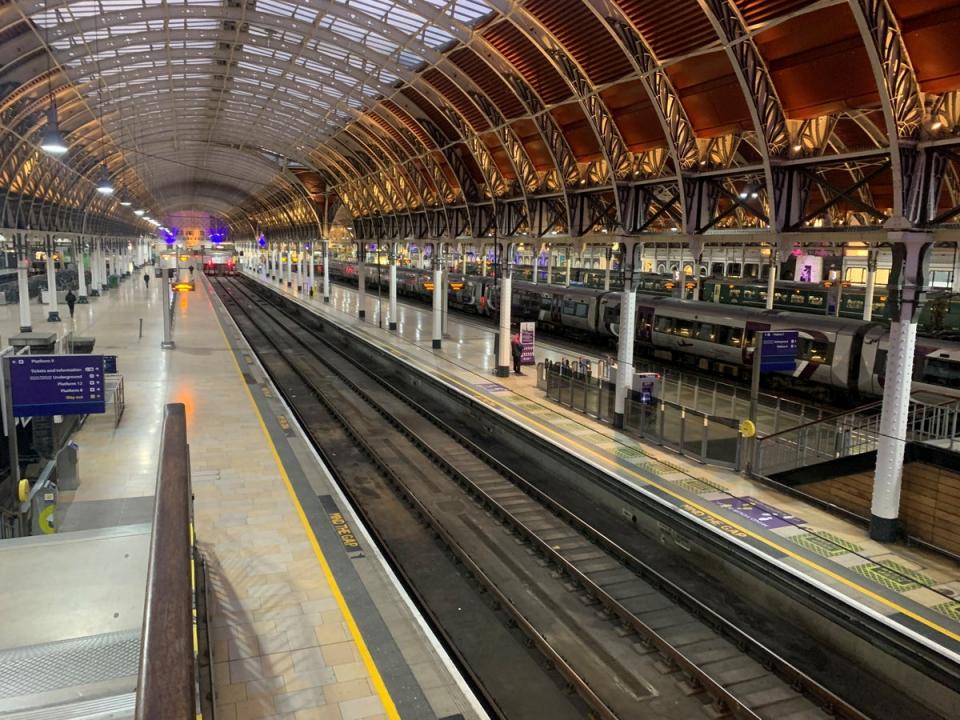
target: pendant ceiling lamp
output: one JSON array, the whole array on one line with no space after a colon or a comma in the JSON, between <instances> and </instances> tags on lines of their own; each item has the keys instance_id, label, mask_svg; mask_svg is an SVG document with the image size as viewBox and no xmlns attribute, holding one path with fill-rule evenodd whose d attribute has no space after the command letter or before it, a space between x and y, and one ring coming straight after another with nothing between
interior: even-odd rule
<instances>
[{"instance_id":1,"label":"pendant ceiling lamp","mask_svg":"<svg viewBox=\"0 0 960 720\"><path fill-rule=\"evenodd\" d=\"M41 149L45 152L53 156L62 156L69 150L65 139L58 127L57 112L55 102L47 109L47 124L45 129L41 138Z\"/></svg>"},{"instance_id":2,"label":"pendant ceiling lamp","mask_svg":"<svg viewBox=\"0 0 960 720\"><path fill-rule=\"evenodd\" d=\"M102 165L100 175L96 186L97 192L98 192L104 195L111 195L114 191L114 189L110 179L109 173L106 165Z\"/></svg>"},{"instance_id":3,"label":"pendant ceiling lamp","mask_svg":"<svg viewBox=\"0 0 960 720\"><path fill-rule=\"evenodd\" d=\"M47 122L41 138L40 148L49 155L56 157L64 155L68 150L66 141L58 126L56 99L52 86L52 76L50 60L51 54L47 40L48 30L44 30L44 47L46 51L48 83L48 93L50 97L50 106L47 110ZM44 3L44 14L46 14L46 3Z\"/></svg>"}]
</instances>

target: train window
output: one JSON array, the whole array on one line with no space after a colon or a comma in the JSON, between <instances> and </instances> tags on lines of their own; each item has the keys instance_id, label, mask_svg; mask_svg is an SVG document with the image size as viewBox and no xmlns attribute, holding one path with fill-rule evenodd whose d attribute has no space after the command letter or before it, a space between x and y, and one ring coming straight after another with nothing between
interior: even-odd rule
<instances>
[{"instance_id":1,"label":"train window","mask_svg":"<svg viewBox=\"0 0 960 720\"><path fill-rule=\"evenodd\" d=\"M851 299L847 301L847 309L851 311L862 311L864 307L864 301L860 299Z\"/></svg>"},{"instance_id":2,"label":"train window","mask_svg":"<svg viewBox=\"0 0 960 720\"><path fill-rule=\"evenodd\" d=\"M582 318L587 318L589 311L589 303L579 302L576 305L576 316Z\"/></svg>"},{"instance_id":3,"label":"train window","mask_svg":"<svg viewBox=\"0 0 960 720\"><path fill-rule=\"evenodd\" d=\"M790 304L795 305L805 304L806 300L806 296L801 293L793 293L790 297Z\"/></svg>"},{"instance_id":4,"label":"train window","mask_svg":"<svg viewBox=\"0 0 960 720\"><path fill-rule=\"evenodd\" d=\"M553 300L553 296L550 294L542 294L540 302L540 309L548 311L552 309Z\"/></svg>"},{"instance_id":5,"label":"train window","mask_svg":"<svg viewBox=\"0 0 960 720\"><path fill-rule=\"evenodd\" d=\"M951 287L954 273L952 271L944 270L932 270L929 274L929 287L949 288Z\"/></svg>"},{"instance_id":6,"label":"train window","mask_svg":"<svg viewBox=\"0 0 960 720\"><path fill-rule=\"evenodd\" d=\"M759 265L755 263L747 263L744 267L744 277L756 279L758 275Z\"/></svg>"},{"instance_id":7,"label":"train window","mask_svg":"<svg viewBox=\"0 0 960 720\"><path fill-rule=\"evenodd\" d=\"M739 302L741 295L741 289L737 287L732 287L734 288L730 288L729 296L731 301L735 301Z\"/></svg>"},{"instance_id":8,"label":"train window","mask_svg":"<svg viewBox=\"0 0 960 720\"><path fill-rule=\"evenodd\" d=\"M739 263L729 263L727 267L727 275L730 277L742 277L742 265Z\"/></svg>"},{"instance_id":9,"label":"train window","mask_svg":"<svg viewBox=\"0 0 960 720\"><path fill-rule=\"evenodd\" d=\"M745 340L743 344L748 347L754 347L756 338L756 331L752 329L748 329L745 336Z\"/></svg>"},{"instance_id":10,"label":"train window","mask_svg":"<svg viewBox=\"0 0 960 720\"><path fill-rule=\"evenodd\" d=\"M722 326L718 340L722 344L734 347L741 347L743 339L743 328Z\"/></svg>"},{"instance_id":11,"label":"train window","mask_svg":"<svg viewBox=\"0 0 960 720\"><path fill-rule=\"evenodd\" d=\"M572 300L566 298L563 302L562 310L563 314L570 315L576 315L576 303Z\"/></svg>"},{"instance_id":12,"label":"train window","mask_svg":"<svg viewBox=\"0 0 960 720\"><path fill-rule=\"evenodd\" d=\"M675 334L679 336L689 338L693 336L694 332L694 322L685 320L675 320Z\"/></svg>"},{"instance_id":13,"label":"train window","mask_svg":"<svg viewBox=\"0 0 960 720\"><path fill-rule=\"evenodd\" d=\"M707 342L713 342L716 338L716 330L714 325L710 323L699 323L696 329L696 339Z\"/></svg>"},{"instance_id":14,"label":"train window","mask_svg":"<svg viewBox=\"0 0 960 720\"><path fill-rule=\"evenodd\" d=\"M724 263L720 262L714 262L711 266L711 273L713 276L720 277L724 276Z\"/></svg>"},{"instance_id":15,"label":"train window","mask_svg":"<svg viewBox=\"0 0 960 720\"><path fill-rule=\"evenodd\" d=\"M881 378L885 377L886 362L887 356L887 351L878 349L874 367L874 374Z\"/></svg>"},{"instance_id":16,"label":"train window","mask_svg":"<svg viewBox=\"0 0 960 720\"><path fill-rule=\"evenodd\" d=\"M753 288L745 288L743 291L743 299L746 301L751 301L755 300L756 292Z\"/></svg>"},{"instance_id":17,"label":"train window","mask_svg":"<svg viewBox=\"0 0 960 720\"><path fill-rule=\"evenodd\" d=\"M832 344L828 342L808 339L800 339L798 347L797 359L819 364L830 364L832 359Z\"/></svg>"},{"instance_id":18,"label":"train window","mask_svg":"<svg viewBox=\"0 0 960 720\"><path fill-rule=\"evenodd\" d=\"M927 358L924 370L922 377L922 381L927 383L944 386L953 387L960 385L960 362L949 360L935 359Z\"/></svg>"},{"instance_id":19,"label":"train window","mask_svg":"<svg viewBox=\"0 0 960 720\"><path fill-rule=\"evenodd\" d=\"M817 307L821 307L824 305L825 299L824 295L820 294L814 294L812 293L807 296L807 304Z\"/></svg>"},{"instance_id":20,"label":"train window","mask_svg":"<svg viewBox=\"0 0 960 720\"><path fill-rule=\"evenodd\" d=\"M656 318L656 331L662 333L671 334L673 331L673 322L671 318L661 316Z\"/></svg>"},{"instance_id":21,"label":"train window","mask_svg":"<svg viewBox=\"0 0 960 720\"><path fill-rule=\"evenodd\" d=\"M846 281L856 284L861 284L865 283L865 276L866 270L862 267L848 267L845 271L845 275L844 277Z\"/></svg>"},{"instance_id":22,"label":"train window","mask_svg":"<svg viewBox=\"0 0 960 720\"><path fill-rule=\"evenodd\" d=\"M890 268L878 268L876 274L875 282L876 286L887 286L889 283Z\"/></svg>"}]
</instances>

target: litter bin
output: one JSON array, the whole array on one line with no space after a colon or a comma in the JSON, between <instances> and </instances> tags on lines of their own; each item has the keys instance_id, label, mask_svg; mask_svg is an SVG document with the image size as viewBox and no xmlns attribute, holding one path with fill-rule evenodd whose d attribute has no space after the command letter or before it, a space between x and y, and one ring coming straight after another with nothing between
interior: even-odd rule
<instances>
[{"instance_id":1,"label":"litter bin","mask_svg":"<svg viewBox=\"0 0 960 720\"><path fill-rule=\"evenodd\" d=\"M56 457L57 479L58 488L63 491L77 490L79 483L79 446L74 442L69 442L58 452Z\"/></svg>"},{"instance_id":2,"label":"litter bin","mask_svg":"<svg viewBox=\"0 0 960 720\"><path fill-rule=\"evenodd\" d=\"M108 280L108 284L109 288L118 288L120 281L120 277L117 275L110 275Z\"/></svg>"}]
</instances>

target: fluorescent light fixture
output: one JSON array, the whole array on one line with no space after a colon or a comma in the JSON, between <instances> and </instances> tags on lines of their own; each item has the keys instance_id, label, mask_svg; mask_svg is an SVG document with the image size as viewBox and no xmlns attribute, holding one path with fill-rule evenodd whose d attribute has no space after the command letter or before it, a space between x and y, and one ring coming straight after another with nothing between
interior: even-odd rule
<instances>
[{"instance_id":1,"label":"fluorescent light fixture","mask_svg":"<svg viewBox=\"0 0 960 720\"><path fill-rule=\"evenodd\" d=\"M141 217L144 216L146 211L143 209L138 209L134 211L134 214Z\"/></svg>"},{"instance_id":2,"label":"fluorescent light fixture","mask_svg":"<svg viewBox=\"0 0 960 720\"><path fill-rule=\"evenodd\" d=\"M40 146L43 151L54 156L61 156L69 150L65 139L58 127L56 107L52 105L47 111L47 125L41 137L41 141Z\"/></svg>"}]
</instances>

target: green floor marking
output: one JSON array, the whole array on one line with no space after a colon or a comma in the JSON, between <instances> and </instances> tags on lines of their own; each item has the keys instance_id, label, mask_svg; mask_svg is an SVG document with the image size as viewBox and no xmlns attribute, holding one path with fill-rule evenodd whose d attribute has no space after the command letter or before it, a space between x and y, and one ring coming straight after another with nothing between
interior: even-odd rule
<instances>
[{"instance_id":1,"label":"green floor marking","mask_svg":"<svg viewBox=\"0 0 960 720\"><path fill-rule=\"evenodd\" d=\"M934 606L932 606L931 609L956 621L960 621L960 602L956 601L950 601Z\"/></svg>"},{"instance_id":2,"label":"green floor marking","mask_svg":"<svg viewBox=\"0 0 960 720\"><path fill-rule=\"evenodd\" d=\"M700 495L707 494L713 492L729 492L728 488L703 478L695 478L685 477L672 482L677 485L690 492Z\"/></svg>"},{"instance_id":3,"label":"green floor marking","mask_svg":"<svg viewBox=\"0 0 960 720\"><path fill-rule=\"evenodd\" d=\"M803 533L789 537L792 542L813 552L824 557L833 557L850 552L854 553L861 552L863 548L836 535L825 531L818 531L814 533Z\"/></svg>"},{"instance_id":4,"label":"green floor marking","mask_svg":"<svg viewBox=\"0 0 960 720\"><path fill-rule=\"evenodd\" d=\"M640 449L629 447L618 446L615 453L618 457L624 458L643 457L645 455Z\"/></svg>"},{"instance_id":5,"label":"green floor marking","mask_svg":"<svg viewBox=\"0 0 960 720\"><path fill-rule=\"evenodd\" d=\"M903 592L923 587L927 587L933 585L933 580L925 575L909 569L893 561L885 560L880 563L868 563L851 567L850 569L887 588L899 592Z\"/></svg>"}]
</instances>

